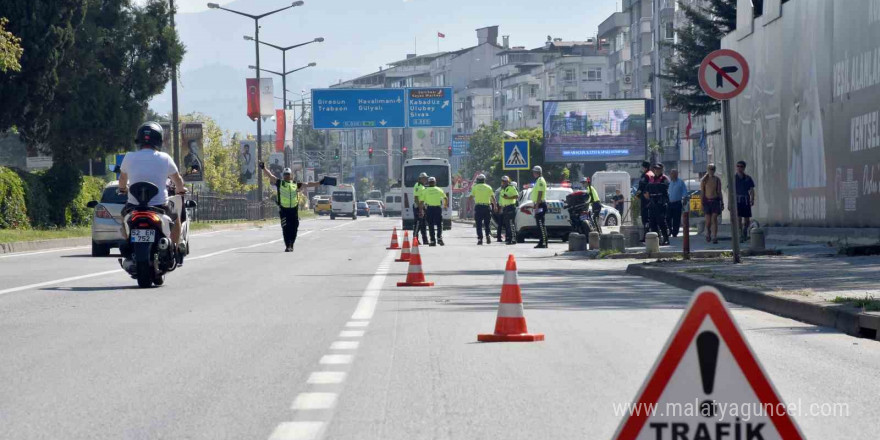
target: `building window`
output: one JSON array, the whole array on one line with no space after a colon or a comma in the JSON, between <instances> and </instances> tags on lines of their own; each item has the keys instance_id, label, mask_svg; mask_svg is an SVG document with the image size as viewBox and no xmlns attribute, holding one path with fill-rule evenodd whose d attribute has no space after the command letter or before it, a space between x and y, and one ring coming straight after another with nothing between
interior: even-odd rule
<instances>
[{"instance_id":1,"label":"building window","mask_svg":"<svg viewBox=\"0 0 880 440\"><path fill-rule=\"evenodd\" d=\"M565 69L563 73L565 82L571 82L576 81L576 71L573 69Z\"/></svg>"},{"instance_id":2,"label":"building window","mask_svg":"<svg viewBox=\"0 0 880 440\"><path fill-rule=\"evenodd\" d=\"M534 120L539 118L538 114L539 108L534 106L530 106L529 108L528 106L528 119L533 120Z\"/></svg>"},{"instance_id":3,"label":"building window","mask_svg":"<svg viewBox=\"0 0 880 440\"><path fill-rule=\"evenodd\" d=\"M675 36L674 22L670 21L665 23L665 33L664 35L665 39L670 40L674 40Z\"/></svg>"},{"instance_id":4,"label":"building window","mask_svg":"<svg viewBox=\"0 0 880 440\"><path fill-rule=\"evenodd\" d=\"M602 68L589 68L586 72L587 76L586 80L589 81L601 81L602 79Z\"/></svg>"},{"instance_id":5,"label":"building window","mask_svg":"<svg viewBox=\"0 0 880 440\"><path fill-rule=\"evenodd\" d=\"M564 92L563 95L562 94L564 100L575 100L576 98L576 93L574 92Z\"/></svg>"},{"instance_id":6,"label":"building window","mask_svg":"<svg viewBox=\"0 0 880 440\"><path fill-rule=\"evenodd\" d=\"M434 84L432 85L440 87L445 86L445 74L439 74L434 77Z\"/></svg>"},{"instance_id":7,"label":"building window","mask_svg":"<svg viewBox=\"0 0 880 440\"><path fill-rule=\"evenodd\" d=\"M538 97L539 87L538 85L530 85L529 90L529 97L532 98L536 98Z\"/></svg>"},{"instance_id":8,"label":"building window","mask_svg":"<svg viewBox=\"0 0 880 440\"><path fill-rule=\"evenodd\" d=\"M598 100L602 99L602 92L600 91L590 91L592 92L588 92L585 94L587 99L594 100Z\"/></svg>"}]
</instances>

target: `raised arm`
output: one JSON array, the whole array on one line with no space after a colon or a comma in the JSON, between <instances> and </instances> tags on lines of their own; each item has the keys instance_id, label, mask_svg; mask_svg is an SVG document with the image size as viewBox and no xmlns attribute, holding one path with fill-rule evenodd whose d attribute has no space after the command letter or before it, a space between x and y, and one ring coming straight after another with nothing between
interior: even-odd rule
<instances>
[{"instance_id":1,"label":"raised arm","mask_svg":"<svg viewBox=\"0 0 880 440\"><path fill-rule=\"evenodd\" d=\"M278 179L269 169L265 167L265 163L264 162L260 162L259 164L259 168L263 171L263 174L269 178L270 182L272 185L276 185Z\"/></svg>"}]
</instances>

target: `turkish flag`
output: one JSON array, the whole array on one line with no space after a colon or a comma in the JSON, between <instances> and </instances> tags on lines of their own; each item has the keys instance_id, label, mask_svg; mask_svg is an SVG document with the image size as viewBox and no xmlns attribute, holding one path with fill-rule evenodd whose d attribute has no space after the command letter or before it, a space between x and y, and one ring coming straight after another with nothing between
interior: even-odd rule
<instances>
[{"instance_id":1,"label":"turkish flag","mask_svg":"<svg viewBox=\"0 0 880 440\"><path fill-rule=\"evenodd\" d=\"M285 111L277 108L276 113L276 127L275 144L275 148L276 152L284 152L285 126Z\"/></svg>"},{"instance_id":2,"label":"turkish flag","mask_svg":"<svg viewBox=\"0 0 880 440\"><path fill-rule=\"evenodd\" d=\"M690 140L690 135L692 127L692 118L691 113L688 113L688 122L686 126L686 139Z\"/></svg>"},{"instance_id":3,"label":"turkish flag","mask_svg":"<svg viewBox=\"0 0 880 440\"><path fill-rule=\"evenodd\" d=\"M440 32L438 32L437 35L439 38L445 38L445 34L444 34Z\"/></svg>"},{"instance_id":4,"label":"turkish flag","mask_svg":"<svg viewBox=\"0 0 880 440\"><path fill-rule=\"evenodd\" d=\"M259 84L257 78L246 78L247 90L247 114L252 120L256 120L260 115L260 103Z\"/></svg>"}]
</instances>

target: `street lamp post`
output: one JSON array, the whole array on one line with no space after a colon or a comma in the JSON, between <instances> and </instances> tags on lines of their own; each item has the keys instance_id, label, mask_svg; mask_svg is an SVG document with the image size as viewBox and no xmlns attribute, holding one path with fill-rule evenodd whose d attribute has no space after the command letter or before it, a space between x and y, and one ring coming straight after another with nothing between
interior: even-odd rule
<instances>
[{"instance_id":1,"label":"street lamp post","mask_svg":"<svg viewBox=\"0 0 880 440\"><path fill-rule=\"evenodd\" d=\"M208 3L207 7L211 9L218 9L226 11L252 19L255 25L255 34L254 39L255 43L257 83L259 84L260 80L260 76L259 27L259 20L273 14L295 7L304 5L304 1L300 0L292 3L288 6L262 14L256 15L249 14L223 7L215 3ZM257 136L258 158L262 161L262 150L261 117L257 117ZM265 214L263 208L263 181L262 176L258 176L258 190L260 201L260 217L265 219Z\"/></svg>"},{"instance_id":2,"label":"street lamp post","mask_svg":"<svg viewBox=\"0 0 880 440\"><path fill-rule=\"evenodd\" d=\"M276 49L282 51L282 71L285 74L278 74L282 76L283 100L283 109L287 107L286 91L287 93L286 84L286 75L308 67L312 67L316 65L314 62L304 67L287 72L286 69L286 51L313 43L319 43L324 41L324 37L319 37L310 41L290 46L284 47L261 41L259 43ZM244 39L250 41L255 39L249 36L244 36ZM270 72L277 74L276 72Z\"/></svg>"}]
</instances>

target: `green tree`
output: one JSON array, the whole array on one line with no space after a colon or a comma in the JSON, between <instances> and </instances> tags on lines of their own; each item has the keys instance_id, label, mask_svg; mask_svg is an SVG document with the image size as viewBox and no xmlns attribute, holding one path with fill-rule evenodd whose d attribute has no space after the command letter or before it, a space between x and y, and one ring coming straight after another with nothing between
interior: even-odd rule
<instances>
[{"instance_id":1,"label":"green tree","mask_svg":"<svg viewBox=\"0 0 880 440\"><path fill-rule=\"evenodd\" d=\"M690 5L679 1L679 6L683 11L687 19L687 25L676 29L677 43L662 43L667 47L671 47L676 55L667 62L666 71L659 77L672 83L669 89L664 95L667 101L668 106L681 112L687 112L697 115L706 115L720 110L720 102L709 97L701 90L698 78L698 68L704 58L711 52L721 48L721 38L736 28L736 0L707 0L706 6Z\"/></svg>"},{"instance_id":2,"label":"green tree","mask_svg":"<svg viewBox=\"0 0 880 440\"><path fill-rule=\"evenodd\" d=\"M12 71L17 72L21 70L20 60L23 52L21 45L21 39L5 29L8 23L8 19L0 16L0 72Z\"/></svg>"},{"instance_id":3,"label":"green tree","mask_svg":"<svg viewBox=\"0 0 880 440\"><path fill-rule=\"evenodd\" d=\"M32 146L45 140L51 116L51 107L59 80L59 67L67 51L73 43L76 29L81 24L85 14L86 0L4 0L0 8L5 17L9 19L7 31L21 39L20 70L0 71L0 95L4 101L0 108L0 132L16 126L22 139Z\"/></svg>"},{"instance_id":4,"label":"green tree","mask_svg":"<svg viewBox=\"0 0 880 440\"><path fill-rule=\"evenodd\" d=\"M493 121L491 125L482 125L479 129L475 131L471 137L468 157L464 164L461 171L462 175L465 179L471 179L475 172L485 172L497 165L500 167L502 142L504 138L499 121Z\"/></svg>"},{"instance_id":5,"label":"green tree","mask_svg":"<svg viewBox=\"0 0 880 440\"><path fill-rule=\"evenodd\" d=\"M372 182L366 177L357 180L355 186L358 201L359 200L366 200L368 194L372 189Z\"/></svg>"},{"instance_id":6,"label":"green tree","mask_svg":"<svg viewBox=\"0 0 880 440\"><path fill-rule=\"evenodd\" d=\"M72 161L106 154L131 144L133 134L143 119L149 99L162 91L170 78L172 63L180 63L184 50L176 34L169 26L172 12L166 0L149 0L141 7L133 6L131 0L87 0L88 10L83 24L77 28L75 44L68 50L60 69L60 77L49 127L49 145L55 160Z\"/></svg>"}]
</instances>

